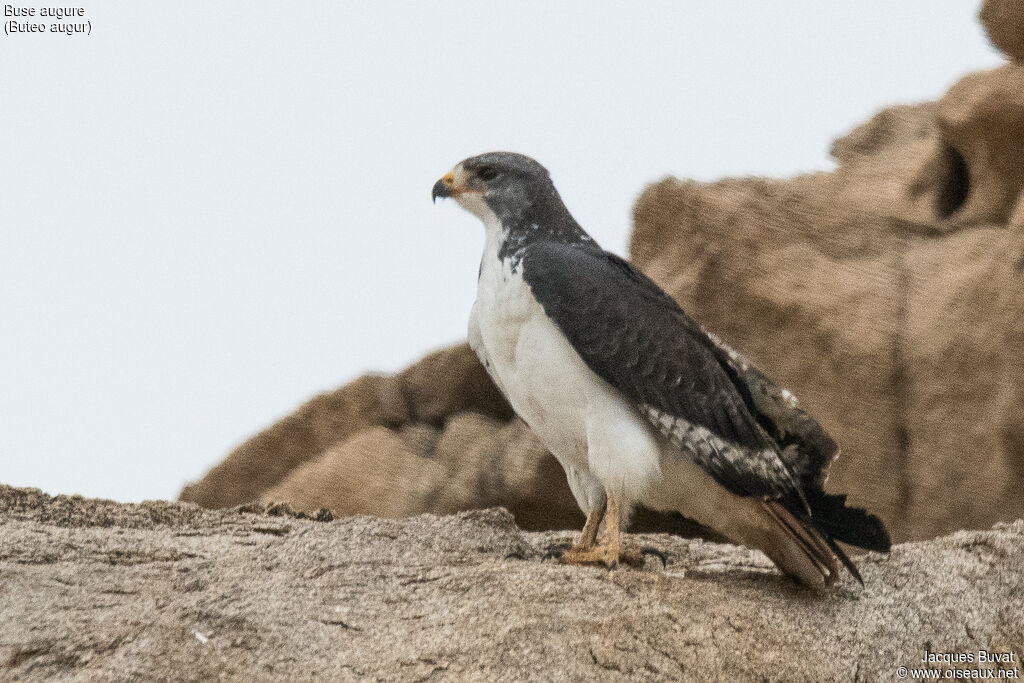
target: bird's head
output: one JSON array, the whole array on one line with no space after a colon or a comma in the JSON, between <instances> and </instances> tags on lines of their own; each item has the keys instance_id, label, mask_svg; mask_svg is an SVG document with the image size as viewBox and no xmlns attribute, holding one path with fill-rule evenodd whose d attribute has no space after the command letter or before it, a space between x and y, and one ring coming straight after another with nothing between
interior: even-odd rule
<instances>
[{"instance_id":1,"label":"bird's head","mask_svg":"<svg viewBox=\"0 0 1024 683\"><path fill-rule=\"evenodd\" d=\"M464 159L434 184L432 191L432 199L453 197L460 205L486 222L493 216L502 222L521 219L539 204L546 203L553 199L560 203L547 169L531 158L520 154L508 152L491 152Z\"/></svg>"}]
</instances>

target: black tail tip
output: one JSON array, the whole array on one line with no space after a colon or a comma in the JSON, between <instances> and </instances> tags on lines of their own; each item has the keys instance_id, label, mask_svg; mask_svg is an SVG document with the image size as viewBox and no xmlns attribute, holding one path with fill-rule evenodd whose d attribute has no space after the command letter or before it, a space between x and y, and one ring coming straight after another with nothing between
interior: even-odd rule
<instances>
[{"instance_id":1,"label":"black tail tip","mask_svg":"<svg viewBox=\"0 0 1024 683\"><path fill-rule=\"evenodd\" d=\"M842 494L834 495L825 494L812 501L812 518L818 527L831 538L856 547L877 552L889 552L892 544L890 535L881 519L861 508L845 506L846 496Z\"/></svg>"}]
</instances>

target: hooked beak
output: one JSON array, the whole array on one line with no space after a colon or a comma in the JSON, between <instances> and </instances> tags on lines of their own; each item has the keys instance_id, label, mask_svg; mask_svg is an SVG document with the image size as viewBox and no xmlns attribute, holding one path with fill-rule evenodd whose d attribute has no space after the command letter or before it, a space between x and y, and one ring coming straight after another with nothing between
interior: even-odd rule
<instances>
[{"instance_id":1,"label":"hooked beak","mask_svg":"<svg viewBox=\"0 0 1024 683\"><path fill-rule=\"evenodd\" d=\"M464 184L457 181L454 171L446 174L434 184L431 194L432 200L434 203L438 197L445 198L457 198L465 189Z\"/></svg>"}]
</instances>

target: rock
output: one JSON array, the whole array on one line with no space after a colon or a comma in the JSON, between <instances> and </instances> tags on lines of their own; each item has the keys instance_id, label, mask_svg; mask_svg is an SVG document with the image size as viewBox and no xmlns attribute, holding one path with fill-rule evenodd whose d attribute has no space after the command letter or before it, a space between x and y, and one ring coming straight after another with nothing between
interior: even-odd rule
<instances>
[{"instance_id":1,"label":"rock","mask_svg":"<svg viewBox=\"0 0 1024 683\"><path fill-rule=\"evenodd\" d=\"M315 397L292 414L240 445L199 482L186 486L179 499L212 508L230 507L253 501L266 491L280 484L298 467L318 458L328 449L367 429L382 427L397 429L411 423L439 426L447 416L471 408L476 412L506 420L512 417L511 410L466 344L434 352L395 376L376 374L366 375L334 391Z\"/></svg>"},{"instance_id":2,"label":"rock","mask_svg":"<svg viewBox=\"0 0 1024 683\"><path fill-rule=\"evenodd\" d=\"M545 547L566 534L522 532L507 511L497 509L392 520L356 516L322 523L275 508L273 517L254 509L209 511L188 504L148 503L125 505L0 486L0 678L22 680L81 679L199 679L460 680L890 680L899 666L917 667L926 651L1011 653L1016 661L1003 667L1020 672L1024 639L1024 521L896 547L889 556L869 555L858 559L866 586L847 579L830 592L809 593L783 578L760 553L726 545L656 534L637 539L669 552L667 569L654 560L642 571L564 567L541 559Z\"/></svg>"},{"instance_id":3,"label":"rock","mask_svg":"<svg viewBox=\"0 0 1024 683\"><path fill-rule=\"evenodd\" d=\"M648 188L636 202L631 253L634 261L679 300L684 308L795 393L844 449L832 468L829 486L883 517L896 540L925 538L963 528L980 528L1024 514L1024 452L1020 418L1024 355L1019 322L1024 313L1024 290L1020 288L1024 223L1013 217L1024 185L1024 68L1013 65L966 76L937 103L885 110L833 145L837 171L782 180L744 179L701 184L669 178Z\"/></svg>"},{"instance_id":4,"label":"rock","mask_svg":"<svg viewBox=\"0 0 1024 683\"><path fill-rule=\"evenodd\" d=\"M284 481L260 495L263 502L286 501L297 510L310 511L323 507L351 514L369 514L386 517L402 517L428 510L440 514L501 505L511 508L522 527L541 528L582 526L583 519L569 491L560 468L520 421L499 421L467 410L454 415L445 429L425 432L422 425L393 430L383 427L368 428L295 469Z\"/></svg>"},{"instance_id":5,"label":"rock","mask_svg":"<svg viewBox=\"0 0 1024 683\"><path fill-rule=\"evenodd\" d=\"M297 510L311 513L324 507L339 515L371 515L393 518L429 512L444 514L491 507L505 507L513 513L519 525L527 529L582 528L584 519L572 495L560 466L522 422L513 418L510 408L487 377L470 348L464 344L436 351L397 375L366 375L339 389L314 398L291 415L242 444L199 482L185 487L179 499L209 508L231 507L257 501L263 504L285 501ZM688 535L714 535L680 516L641 510L635 519L634 529L667 531Z\"/></svg>"},{"instance_id":6,"label":"rock","mask_svg":"<svg viewBox=\"0 0 1024 683\"><path fill-rule=\"evenodd\" d=\"M1024 186L1024 65L1008 64L996 69L967 75L952 87L940 101L936 113L938 148L933 154L938 159L950 159L961 166L962 180L955 177L957 172L954 168L945 182L947 193L949 184L962 184L963 202L946 218L958 227L986 225L1006 226Z\"/></svg>"},{"instance_id":7,"label":"rock","mask_svg":"<svg viewBox=\"0 0 1024 683\"><path fill-rule=\"evenodd\" d=\"M992 43L1010 58L1018 62L1024 63L1024 3L1020 0L985 0L980 11L980 18Z\"/></svg>"}]
</instances>

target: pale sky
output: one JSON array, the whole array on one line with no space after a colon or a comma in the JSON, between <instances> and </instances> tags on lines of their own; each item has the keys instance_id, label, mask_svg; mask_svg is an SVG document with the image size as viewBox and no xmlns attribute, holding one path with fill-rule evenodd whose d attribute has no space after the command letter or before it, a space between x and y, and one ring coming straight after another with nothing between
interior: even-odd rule
<instances>
[{"instance_id":1,"label":"pale sky","mask_svg":"<svg viewBox=\"0 0 1024 683\"><path fill-rule=\"evenodd\" d=\"M478 223L451 203L430 205L432 183L462 157L499 148L526 153L546 164L574 216L609 250L625 252L632 201L645 184L667 174L700 179L749 174L780 176L829 167L829 141L886 105L936 98L964 72L1001 63L976 21L976 4L962 0L823 2L308 2L83 2L92 35L0 35L0 483L123 500L172 498L237 444L313 396L370 370L398 370L430 349L463 339L484 234Z\"/></svg>"}]
</instances>

